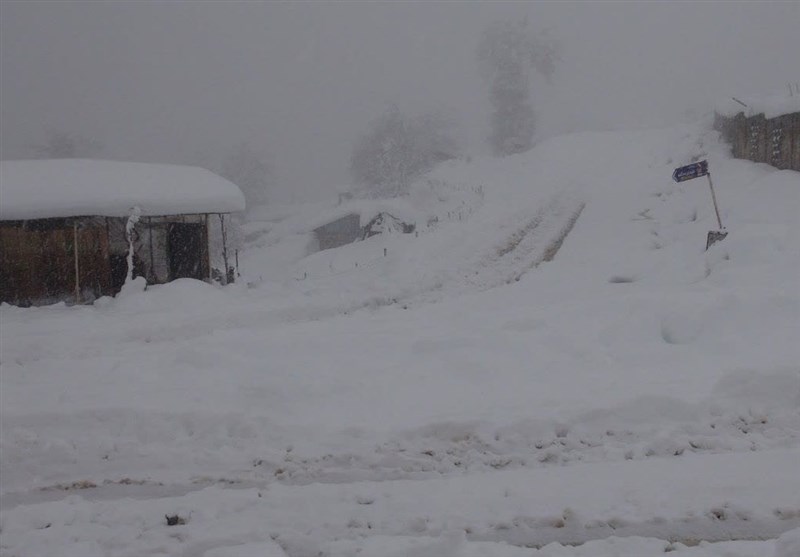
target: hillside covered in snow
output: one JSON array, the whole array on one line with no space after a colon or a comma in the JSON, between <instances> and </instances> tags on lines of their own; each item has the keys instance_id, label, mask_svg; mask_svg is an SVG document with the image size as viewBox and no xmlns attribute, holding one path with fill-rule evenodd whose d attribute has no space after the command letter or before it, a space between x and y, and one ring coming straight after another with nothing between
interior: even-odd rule
<instances>
[{"instance_id":1,"label":"hillside covered in snow","mask_svg":"<svg viewBox=\"0 0 800 557\"><path fill-rule=\"evenodd\" d=\"M341 206L274 207L243 225L239 283L223 287L186 279L95 302L94 306L0 307L2 325L0 411L0 554L5 555L372 557L658 557L798 557L800 546L800 174L731 158L715 132L688 126L651 131L582 133L555 137L518 156L445 162L414 185L408 197L379 206L417 225L413 234L384 233L334 249L314 251L312 229L343 212ZM708 159L727 237L706 251L706 233L718 228L706 178L674 184L673 168Z\"/></svg>"}]
</instances>

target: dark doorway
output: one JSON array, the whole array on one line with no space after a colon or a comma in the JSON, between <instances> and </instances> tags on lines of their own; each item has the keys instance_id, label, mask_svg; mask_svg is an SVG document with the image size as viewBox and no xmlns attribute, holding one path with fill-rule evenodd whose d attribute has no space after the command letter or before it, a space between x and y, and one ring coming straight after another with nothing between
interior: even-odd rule
<instances>
[{"instance_id":1,"label":"dark doorway","mask_svg":"<svg viewBox=\"0 0 800 557\"><path fill-rule=\"evenodd\" d=\"M202 280L206 277L204 261L206 248L205 243L204 225L195 223L170 223L168 230L168 244L170 280L181 278L191 278Z\"/></svg>"},{"instance_id":2,"label":"dark doorway","mask_svg":"<svg viewBox=\"0 0 800 557\"><path fill-rule=\"evenodd\" d=\"M114 294L118 293L127 280L128 273L127 254L110 254L109 259L110 263L111 289ZM138 254L134 253L133 258L133 279L142 276L146 276L143 262L139 258Z\"/></svg>"}]
</instances>

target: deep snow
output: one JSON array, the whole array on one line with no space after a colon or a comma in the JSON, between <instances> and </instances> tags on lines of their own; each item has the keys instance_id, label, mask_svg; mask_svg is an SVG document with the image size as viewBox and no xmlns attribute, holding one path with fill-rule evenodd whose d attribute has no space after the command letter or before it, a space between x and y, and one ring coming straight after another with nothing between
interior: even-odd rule
<instances>
[{"instance_id":1,"label":"deep snow","mask_svg":"<svg viewBox=\"0 0 800 557\"><path fill-rule=\"evenodd\" d=\"M386 234L337 249L309 254L309 224L337 208L275 209L245 227L246 246L240 256L244 281L225 288L185 280L97 302L90 307L1 308L0 551L4 555L101 555L478 556L656 556L670 550L679 557L740 556L796 557L800 510L800 247L797 240L800 174L729 158L715 134L691 127L644 132L586 133L554 138L515 158L446 163L419 182L403 204L404 216L416 217L419 234ZM707 157L729 237L705 252L705 234L717 224L705 178L675 185L670 178L674 166ZM164 514L185 516L186 525L167 526Z\"/></svg>"}]
</instances>

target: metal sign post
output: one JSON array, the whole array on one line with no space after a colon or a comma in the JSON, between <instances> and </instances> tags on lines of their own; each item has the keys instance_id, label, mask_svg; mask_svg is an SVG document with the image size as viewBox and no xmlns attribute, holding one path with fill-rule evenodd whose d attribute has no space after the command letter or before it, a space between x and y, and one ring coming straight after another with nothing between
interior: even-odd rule
<instances>
[{"instance_id":1,"label":"metal sign post","mask_svg":"<svg viewBox=\"0 0 800 557\"><path fill-rule=\"evenodd\" d=\"M721 230L725 228L724 227L721 221L720 214L718 208L716 197L711 178L711 174L709 173L705 176L707 176L715 211L719 227Z\"/></svg>"},{"instance_id":2,"label":"metal sign post","mask_svg":"<svg viewBox=\"0 0 800 557\"><path fill-rule=\"evenodd\" d=\"M708 166L708 162L704 160L681 167L675 169L672 175L673 180L678 183L703 176L707 176L715 212L719 227L718 231L708 231L706 250L715 243L725 238L728 233L722 224L712 180Z\"/></svg>"},{"instance_id":3,"label":"metal sign post","mask_svg":"<svg viewBox=\"0 0 800 557\"><path fill-rule=\"evenodd\" d=\"M719 211L710 171L706 175L708 179L709 186L719 227L719 230L715 231L708 231L706 249L707 251L710 246L717 242L722 240L726 237L728 233L722 223Z\"/></svg>"}]
</instances>

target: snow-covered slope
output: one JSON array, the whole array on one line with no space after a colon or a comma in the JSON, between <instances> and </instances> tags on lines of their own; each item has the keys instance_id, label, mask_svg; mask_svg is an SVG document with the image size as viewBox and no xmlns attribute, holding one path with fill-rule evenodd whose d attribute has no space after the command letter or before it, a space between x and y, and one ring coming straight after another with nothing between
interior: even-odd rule
<instances>
[{"instance_id":1,"label":"snow-covered slope","mask_svg":"<svg viewBox=\"0 0 800 557\"><path fill-rule=\"evenodd\" d=\"M687 127L652 131L578 134L551 139L524 156L444 164L415 185L404 206L417 217L419 234L391 234L308 255L308 222L331 209L314 207L248 224L247 246L240 255L245 281L226 288L185 280L84 307L1 308L2 335L0 551L9 555L182 555L559 556L743 556L795 557L800 516L800 252L798 229L800 174L731 159L712 133ZM674 166L708 158L728 238L705 251L706 234L717 223L705 178L675 185L670 178ZM187 524L167 527L164 515L180 515Z\"/></svg>"}]
</instances>

